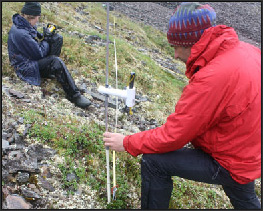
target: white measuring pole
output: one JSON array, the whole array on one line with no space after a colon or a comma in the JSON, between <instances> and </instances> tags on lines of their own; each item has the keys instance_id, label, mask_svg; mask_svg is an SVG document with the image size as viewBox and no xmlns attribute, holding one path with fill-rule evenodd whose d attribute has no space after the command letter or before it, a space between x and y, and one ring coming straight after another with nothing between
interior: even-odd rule
<instances>
[{"instance_id":1,"label":"white measuring pole","mask_svg":"<svg viewBox=\"0 0 263 211\"><path fill-rule=\"evenodd\" d=\"M109 4L107 1L107 45L106 62L106 80L105 87L108 88L108 78L109 60ZM109 147L106 147L106 155L107 173L107 195L108 203L112 202L111 201L111 196L110 179L110 174L109 157ZM105 100L105 127L107 133L108 131L108 95L106 95Z\"/></svg>"},{"instance_id":2,"label":"white measuring pole","mask_svg":"<svg viewBox=\"0 0 263 211\"><path fill-rule=\"evenodd\" d=\"M116 169L115 164L116 160L115 155L115 151L113 151L113 187L116 187ZM115 61L116 77L116 89L118 89L118 82L117 78L118 76L117 59L116 47L115 38L114 41L114 45L115 57ZM118 97L116 97L116 107L115 124L115 134L117 131L117 124L118 118L117 120L118 116L117 115L118 111ZM114 30L115 28L115 16L114 18Z\"/></svg>"}]
</instances>

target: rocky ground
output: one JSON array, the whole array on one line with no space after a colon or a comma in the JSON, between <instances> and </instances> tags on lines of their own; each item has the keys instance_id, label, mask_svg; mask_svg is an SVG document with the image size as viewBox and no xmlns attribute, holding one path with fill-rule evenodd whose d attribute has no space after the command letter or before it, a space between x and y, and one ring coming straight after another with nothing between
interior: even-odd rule
<instances>
[{"instance_id":1,"label":"rocky ground","mask_svg":"<svg viewBox=\"0 0 263 211\"><path fill-rule=\"evenodd\" d=\"M242 41L246 41L261 48L261 2L202 2L202 5L206 3L214 8L217 14L217 24L222 24L230 26L234 28L238 32L239 37ZM174 10L179 3L179 2L137 2L113 2L112 5L114 9L128 16L132 19L136 21L142 22L146 24L151 25L165 32L166 32L169 20Z\"/></svg>"},{"instance_id":2,"label":"rocky ground","mask_svg":"<svg viewBox=\"0 0 263 211\"><path fill-rule=\"evenodd\" d=\"M2 142L2 180L4 183L2 190L3 208L11 209L32 208L82 208L103 208L96 200L98 194L89 187L85 185L80 185L75 195L67 196L67 190L62 189L61 173L58 168L58 164L63 162L63 158L58 155L55 150L47 146L42 145L35 140L28 137L28 132L32 125L25 123L24 118L18 116L20 114L14 114L14 106L35 108L43 105L47 108L53 108L46 111L51 115L56 115L62 112L65 115L72 115L84 122L88 119L92 119L96 122L103 125L105 120L104 114L105 110L104 103L105 97L97 92L97 85L93 85L84 80L82 81L76 80L77 85L85 96L91 99L92 104L88 109L84 110L76 107L66 99L61 99L60 94L64 95L59 84L55 83L53 88L48 93L45 87L49 84L51 79L47 79L43 82L42 87L32 86L23 82L17 78L2 77ZM120 129L129 130L133 133L157 127L159 124L153 119L148 120L139 116L140 115L135 113L128 121L124 120L119 123ZM109 99L109 114L112 118L109 119L109 126L114 125L115 103L114 99ZM147 101L147 97L136 95L136 104ZM125 111L124 103L121 99L119 103L120 110ZM67 174L67 180L69 181L77 175ZM63 112L59 105L63 104ZM57 103L59 99L63 102Z\"/></svg>"},{"instance_id":3,"label":"rocky ground","mask_svg":"<svg viewBox=\"0 0 263 211\"><path fill-rule=\"evenodd\" d=\"M61 112L57 103L60 99L64 105L64 112L67 114L74 111L73 115L83 119L87 118L91 118L104 124L104 98L96 92L97 85L84 80L76 80L76 84L80 87L84 95L91 99L93 104L88 110L84 110L77 108L69 102L61 97L61 89L55 82L51 92L46 92L45 88L49 82L50 78L44 82L42 87L33 86L26 84L17 78L3 77L2 80L2 179L4 186L2 182L2 208L12 209L31 208L35 209L42 208L62 208L95 209L105 208L96 202L96 195L98 194L89 187L80 185L75 195L67 196L66 191L61 188L61 174L57 166L53 164L62 163L63 159L57 155L56 151L46 146L39 144L33 139L28 139L28 131L32 125L25 124L24 119L15 114L14 106L27 106L31 108L43 105L47 107L52 107L52 113ZM217 12L218 21L227 24L236 28L241 38L261 48L261 3L239 2L210 2ZM111 9L121 12L133 19L154 26L163 31L166 31L167 23L177 2L145 2L141 3L131 2L111 2ZM123 121L123 125L133 128L131 132L137 132L157 127L159 125L155 119L145 119L135 113L129 124ZM158 52L151 52L152 58L163 67L173 72L178 70L171 65L171 60L162 58ZM105 45L105 41L101 40L95 36L88 36L85 42L100 46ZM136 95L136 104L143 102L148 101L147 97ZM69 182L75 176L69 174L67 178ZM176 73L176 77L184 78ZM112 100L110 106L115 107ZM83 36L76 33L74 34L78 36ZM115 125L112 121L111 125Z\"/></svg>"}]
</instances>

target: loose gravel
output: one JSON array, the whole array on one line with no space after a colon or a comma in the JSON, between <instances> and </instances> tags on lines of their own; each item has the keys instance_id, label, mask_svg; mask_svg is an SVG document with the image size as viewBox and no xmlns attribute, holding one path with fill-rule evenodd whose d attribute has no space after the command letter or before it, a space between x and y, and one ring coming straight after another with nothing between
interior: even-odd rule
<instances>
[{"instance_id":1,"label":"loose gravel","mask_svg":"<svg viewBox=\"0 0 263 211\"><path fill-rule=\"evenodd\" d=\"M214 8L217 14L217 24L222 24L227 25L234 28L239 36L240 40L248 42L260 48L261 48L261 2L200 2L203 4L208 4ZM168 31L167 30L169 20L174 10L180 2L111 2L110 4L115 10L128 16L133 20L145 23L145 24L154 26L164 32Z\"/></svg>"}]
</instances>

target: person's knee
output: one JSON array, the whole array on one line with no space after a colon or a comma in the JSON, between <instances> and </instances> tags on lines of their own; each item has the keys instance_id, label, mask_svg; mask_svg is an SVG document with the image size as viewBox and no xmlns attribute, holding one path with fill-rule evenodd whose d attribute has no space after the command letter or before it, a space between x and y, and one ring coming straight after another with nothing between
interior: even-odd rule
<instances>
[{"instance_id":1,"label":"person's knee","mask_svg":"<svg viewBox=\"0 0 263 211\"><path fill-rule=\"evenodd\" d=\"M158 169L158 154L143 154L141 162L142 169L145 168L153 170L156 168Z\"/></svg>"},{"instance_id":2,"label":"person's knee","mask_svg":"<svg viewBox=\"0 0 263 211\"><path fill-rule=\"evenodd\" d=\"M52 64L53 68L58 69L60 69L63 65L62 61L59 57L55 56L52 56Z\"/></svg>"},{"instance_id":3,"label":"person's knee","mask_svg":"<svg viewBox=\"0 0 263 211\"><path fill-rule=\"evenodd\" d=\"M56 74L62 75L61 74L66 68L64 63L61 58L56 56L52 56L51 68L53 73Z\"/></svg>"},{"instance_id":4,"label":"person's knee","mask_svg":"<svg viewBox=\"0 0 263 211\"><path fill-rule=\"evenodd\" d=\"M156 154L143 154L142 159L142 163L149 163L153 162L155 155Z\"/></svg>"}]
</instances>

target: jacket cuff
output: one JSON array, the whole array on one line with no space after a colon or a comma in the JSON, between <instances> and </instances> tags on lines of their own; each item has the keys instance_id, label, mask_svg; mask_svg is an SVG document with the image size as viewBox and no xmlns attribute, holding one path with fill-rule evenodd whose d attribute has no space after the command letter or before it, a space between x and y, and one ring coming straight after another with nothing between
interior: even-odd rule
<instances>
[{"instance_id":1,"label":"jacket cuff","mask_svg":"<svg viewBox=\"0 0 263 211\"><path fill-rule=\"evenodd\" d=\"M128 141L129 137L130 136L125 136L124 140L123 141L123 145L126 151L128 151L127 148L128 150L128 145L129 139Z\"/></svg>"},{"instance_id":2,"label":"jacket cuff","mask_svg":"<svg viewBox=\"0 0 263 211\"><path fill-rule=\"evenodd\" d=\"M130 135L127 136L126 135L123 141L123 145L126 151L133 156L135 157L139 154L134 153L129 145L130 140L128 139L132 136Z\"/></svg>"}]
</instances>

